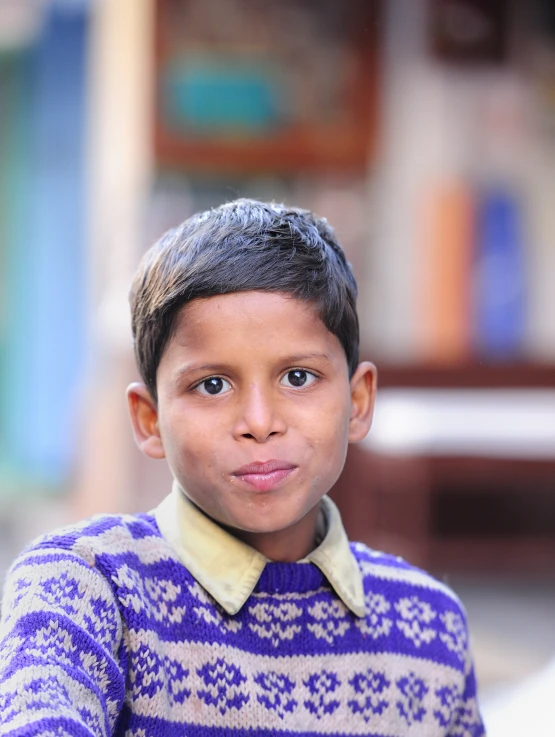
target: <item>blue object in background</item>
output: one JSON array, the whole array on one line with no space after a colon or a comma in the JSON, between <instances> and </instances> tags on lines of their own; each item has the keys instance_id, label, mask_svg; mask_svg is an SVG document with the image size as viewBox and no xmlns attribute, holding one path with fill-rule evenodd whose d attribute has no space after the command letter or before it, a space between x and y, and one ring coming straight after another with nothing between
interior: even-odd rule
<instances>
[{"instance_id":1,"label":"blue object in background","mask_svg":"<svg viewBox=\"0 0 555 737\"><path fill-rule=\"evenodd\" d=\"M525 327L526 295L526 280L522 223L520 204L515 194L507 190L498 189L484 193L478 202L476 251L475 255L474 332L476 354L480 357L502 360L517 359L522 352Z\"/></svg>"},{"instance_id":2,"label":"blue object in background","mask_svg":"<svg viewBox=\"0 0 555 737\"><path fill-rule=\"evenodd\" d=\"M57 2L49 7L44 28L36 44L21 55L18 96L21 100L18 122L14 118L10 140L15 147L11 154L10 171L5 173L2 208L11 220L3 226L7 271L0 278L7 293L5 337L2 342L1 410L0 488L8 493L25 487L58 488L67 478L74 452L75 434L73 425L76 395L85 359L85 315L84 144L87 18L85 2L76 5Z\"/></svg>"}]
</instances>

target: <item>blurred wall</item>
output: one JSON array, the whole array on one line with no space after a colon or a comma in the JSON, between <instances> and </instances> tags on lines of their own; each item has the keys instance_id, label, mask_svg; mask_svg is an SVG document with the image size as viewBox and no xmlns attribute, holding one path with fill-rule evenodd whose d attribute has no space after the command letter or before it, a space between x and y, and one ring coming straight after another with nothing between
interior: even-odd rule
<instances>
[{"instance_id":1,"label":"blurred wall","mask_svg":"<svg viewBox=\"0 0 555 737\"><path fill-rule=\"evenodd\" d=\"M13 496L23 489L72 491L73 514L144 507L162 496L169 480L162 464L144 462L132 442L123 391L136 374L132 356L127 300L130 278L141 253L161 232L196 210L240 195L282 199L313 208L335 225L356 271L361 290L360 309L365 354L382 363L497 361L496 351L472 344L477 318L471 306L478 286L470 266L464 280L455 272L452 291L460 291L459 317L434 327L442 278L433 272L425 222L429 204L447 202L468 238L453 245L469 252L474 247L469 219L490 190L507 191L518 224L514 236L523 261L516 285L525 298L516 305L524 325L501 360L553 362L555 358L554 211L551 202L555 173L555 140L551 97L555 85L553 40L538 20L539 3L513 3L507 57L502 63L468 66L441 61L433 54L430 33L431 0L389 0L383 3L379 30L378 125L367 170L363 175L259 172L217 175L176 167L171 171L157 166L152 151L155 0L97 0L92 3L49 0L33 40L2 52L0 166L0 300L0 489ZM437 302L421 298L430 283Z\"/></svg>"},{"instance_id":2,"label":"blurred wall","mask_svg":"<svg viewBox=\"0 0 555 737\"><path fill-rule=\"evenodd\" d=\"M547 361L555 359L555 293L551 285L555 273L554 214L551 204L555 173L555 142L552 111L554 45L541 23L540 3L506 3L511 8L507 58L503 63L461 64L441 62L431 54L431 3L426 0L395 0L384 4L380 141L377 167L369 173L374 185L375 232L368 259L368 300L363 321L368 326L367 341L383 359L404 362L431 358L421 291L426 281L425 271L429 266L424 222L425 208L431 199L460 186L473 198L490 188L507 189L515 198L522 229L526 309L522 348L512 358Z\"/></svg>"},{"instance_id":3,"label":"blurred wall","mask_svg":"<svg viewBox=\"0 0 555 737\"><path fill-rule=\"evenodd\" d=\"M127 297L133 273L139 258L152 174L151 133L152 102L153 0L99 0L92 7L90 30L88 132L86 154L89 188L87 221L88 277L88 331L92 348L88 368L83 377L83 399L80 409L80 437L74 488L76 511L79 517L100 510L113 511L136 506L136 493L133 485L132 466L136 460L125 401L125 388L136 375L132 357L129 312Z\"/></svg>"}]
</instances>

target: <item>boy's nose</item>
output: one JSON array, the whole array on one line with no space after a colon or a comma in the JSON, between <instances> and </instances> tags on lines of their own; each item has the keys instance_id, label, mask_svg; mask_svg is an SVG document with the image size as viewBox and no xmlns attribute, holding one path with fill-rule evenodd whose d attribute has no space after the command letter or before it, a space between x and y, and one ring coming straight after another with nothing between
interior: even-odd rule
<instances>
[{"instance_id":1,"label":"boy's nose","mask_svg":"<svg viewBox=\"0 0 555 737\"><path fill-rule=\"evenodd\" d=\"M237 438L248 438L260 443L265 442L271 435L282 434L286 431L286 424L279 410L279 406L269 391L265 392L259 387L251 386L245 394L244 399L240 406L234 433Z\"/></svg>"}]
</instances>

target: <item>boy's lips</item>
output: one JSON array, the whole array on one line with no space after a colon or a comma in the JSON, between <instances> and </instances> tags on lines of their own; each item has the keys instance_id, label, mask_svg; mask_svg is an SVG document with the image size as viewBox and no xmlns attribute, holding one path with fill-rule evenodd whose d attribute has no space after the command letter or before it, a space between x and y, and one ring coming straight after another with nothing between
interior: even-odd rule
<instances>
[{"instance_id":1,"label":"boy's lips","mask_svg":"<svg viewBox=\"0 0 555 737\"><path fill-rule=\"evenodd\" d=\"M290 462L278 460L270 460L262 462L254 462L241 467L233 472L232 476L239 479L260 491L267 491L273 488L295 470L296 466Z\"/></svg>"}]
</instances>

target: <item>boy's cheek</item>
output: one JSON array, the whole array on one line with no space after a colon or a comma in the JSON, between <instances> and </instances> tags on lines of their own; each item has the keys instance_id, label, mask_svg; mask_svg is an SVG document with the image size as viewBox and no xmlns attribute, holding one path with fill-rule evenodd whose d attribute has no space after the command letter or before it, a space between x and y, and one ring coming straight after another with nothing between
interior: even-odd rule
<instances>
[{"instance_id":1,"label":"boy's cheek","mask_svg":"<svg viewBox=\"0 0 555 737\"><path fill-rule=\"evenodd\" d=\"M347 435L349 427L350 411L350 406L344 402L329 402L329 403L321 405L312 412L306 422L302 426L301 430L313 444L319 446L328 444L332 447L341 447Z\"/></svg>"}]
</instances>

